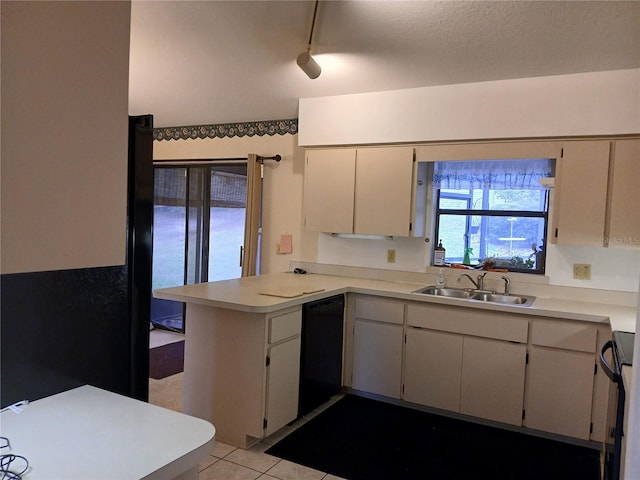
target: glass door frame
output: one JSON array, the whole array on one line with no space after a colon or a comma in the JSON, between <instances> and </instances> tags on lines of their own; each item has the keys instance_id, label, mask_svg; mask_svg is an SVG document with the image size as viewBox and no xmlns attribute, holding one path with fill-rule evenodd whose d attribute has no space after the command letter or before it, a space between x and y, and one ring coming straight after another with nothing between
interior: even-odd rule
<instances>
[{"instance_id":1,"label":"glass door frame","mask_svg":"<svg viewBox=\"0 0 640 480\"><path fill-rule=\"evenodd\" d=\"M174 160L153 161L154 175L157 169L186 169L186 184L184 208L185 212L184 235L185 235L183 271L183 285L208 281L209 272L210 238L211 187L212 175L216 168L227 166L244 164L247 168L246 172L248 176L249 158L232 158L228 159ZM182 304L182 327L178 333L186 333L186 305ZM192 240L193 234L190 230L190 225L194 215L196 215L195 247ZM195 265L190 269L190 254L194 257ZM159 324L154 324L166 329L173 330L169 327ZM194 189L198 190L196 197L192 195ZM210 206L208 207L205 214L205 206ZM203 169L199 173L196 169Z\"/></svg>"}]
</instances>

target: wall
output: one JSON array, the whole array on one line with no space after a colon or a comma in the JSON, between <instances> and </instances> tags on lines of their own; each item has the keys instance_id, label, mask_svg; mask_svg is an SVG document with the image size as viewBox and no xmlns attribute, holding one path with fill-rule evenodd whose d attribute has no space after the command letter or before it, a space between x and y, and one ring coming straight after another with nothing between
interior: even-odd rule
<instances>
[{"instance_id":1,"label":"wall","mask_svg":"<svg viewBox=\"0 0 640 480\"><path fill-rule=\"evenodd\" d=\"M304 164L304 150L297 146L297 135L285 134L286 135L197 139L179 140L163 140L154 142L154 160L213 158L219 159L245 157L250 153L256 153L263 156L282 155L282 160L278 163L271 161L265 162L263 173L263 223L261 257L261 273L268 273L288 271L290 260L299 260L314 261L317 247L317 234L305 231L302 227L302 195ZM276 254L276 245L283 233L291 233L293 237L293 254Z\"/></svg>"},{"instance_id":2,"label":"wall","mask_svg":"<svg viewBox=\"0 0 640 480\"><path fill-rule=\"evenodd\" d=\"M640 133L640 69L634 69L473 83L326 97L304 98L299 101L299 141L302 146L336 145L508 138L517 138Z\"/></svg>"},{"instance_id":3,"label":"wall","mask_svg":"<svg viewBox=\"0 0 640 480\"><path fill-rule=\"evenodd\" d=\"M130 2L2 2L2 47L1 246L1 273L29 272L125 264L126 235L128 71Z\"/></svg>"},{"instance_id":4,"label":"wall","mask_svg":"<svg viewBox=\"0 0 640 480\"><path fill-rule=\"evenodd\" d=\"M54 2L0 1L2 28L1 237L1 295L0 404L4 406L23 399L34 400L88 383L119 393L145 398L148 385L148 366L135 366L137 359L148 360L148 319L143 325L147 334L135 342L129 307L131 300L126 252L127 233L128 89L130 2Z\"/></svg>"}]
</instances>

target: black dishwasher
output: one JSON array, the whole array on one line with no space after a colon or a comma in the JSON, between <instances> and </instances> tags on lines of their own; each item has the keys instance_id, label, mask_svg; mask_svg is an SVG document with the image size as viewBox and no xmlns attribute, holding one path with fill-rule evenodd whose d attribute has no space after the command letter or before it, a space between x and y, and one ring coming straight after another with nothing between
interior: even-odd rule
<instances>
[{"instance_id":1,"label":"black dishwasher","mask_svg":"<svg viewBox=\"0 0 640 480\"><path fill-rule=\"evenodd\" d=\"M341 390L342 384L343 323L344 309L344 295L337 295L320 300L303 304L301 347L300 383L298 416L302 416L325 402L333 395Z\"/></svg>"}]
</instances>

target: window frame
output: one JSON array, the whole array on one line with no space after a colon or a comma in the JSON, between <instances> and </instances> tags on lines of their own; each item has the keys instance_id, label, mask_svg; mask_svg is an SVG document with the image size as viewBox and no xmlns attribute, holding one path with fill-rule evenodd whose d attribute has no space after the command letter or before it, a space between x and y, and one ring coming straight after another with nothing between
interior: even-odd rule
<instances>
[{"instance_id":1,"label":"window frame","mask_svg":"<svg viewBox=\"0 0 640 480\"><path fill-rule=\"evenodd\" d=\"M441 215L451 215L466 216L464 248L468 248L470 236L469 232L471 219L472 216L489 217L511 217L534 218L542 218L544 223L543 230L545 234L542 239L543 263L542 268L531 268L533 269L512 267L501 264L495 267L501 269L506 269L510 272L534 274L544 275L546 270L546 256L549 220L550 200L549 190L545 190L544 211L516 210L466 209L449 209L440 207L441 191L441 187L434 190L434 223L436 238L435 246L440 241L439 234L440 221ZM462 200L467 200L470 206L471 197L453 194L448 198ZM432 252L431 264L433 265L433 250ZM486 194L490 189L484 189Z\"/></svg>"}]
</instances>

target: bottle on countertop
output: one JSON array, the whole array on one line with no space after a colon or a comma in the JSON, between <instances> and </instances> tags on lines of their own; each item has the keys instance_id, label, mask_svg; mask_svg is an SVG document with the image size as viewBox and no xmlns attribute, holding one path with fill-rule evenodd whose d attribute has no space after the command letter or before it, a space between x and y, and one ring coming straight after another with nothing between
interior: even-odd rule
<instances>
[{"instance_id":1,"label":"bottle on countertop","mask_svg":"<svg viewBox=\"0 0 640 480\"><path fill-rule=\"evenodd\" d=\"M446 286L446 281L443 274L443 269L441 268L440 267L438 275L436 279L436 286L442 288Z\"/></svg>"},{"instance_id":2,"label":"bottle on countertop","mask_svg":"<svg viewBox=\"0 0 640 480\"><path fill-rule=\"evenodd\" d=\"M463 262L464 265L471 265L470 254L474 253L473 252L473 249L470 247L466 248L465 247Z\"/></svg>"},{"instance_id":3,"label":"bottle on countertop","mask_svg":"<svg viewBox=\"0 0 640 480\"><path fill-rule=\"evenodd\" d=\"M437 247L435 247L434 252L434 265L437 266L444 266L445 262L445 255L446 251L442 244L442 243L441 239Z\"/></svg>"}]
</instances>

